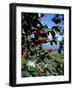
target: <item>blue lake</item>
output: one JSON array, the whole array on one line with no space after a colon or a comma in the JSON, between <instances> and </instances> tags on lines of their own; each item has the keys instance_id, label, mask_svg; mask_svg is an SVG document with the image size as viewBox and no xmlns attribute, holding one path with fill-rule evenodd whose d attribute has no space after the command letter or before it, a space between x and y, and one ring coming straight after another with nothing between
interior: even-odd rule
<instances>
[{"instance_id":1,"label":"blue lake","mask_svg":"<svg viewBox=\"0 0 73 90\"><path fill-rule=\"evenodd\" d=\"M54 49L58 49L59 48L59 44L55 45L57 44L50 45L50 43L43 43L42 46L42 48L49 49L50 48Z\"/></svg>"},{"instance_id":2,"label":"blue lake","mask_svg":"<svg viewBox=\"0 0 73 90\"><path fill-rule=\"evenodd\" d=\"M50 43L43 43L42 46L42 48L47 49L51 49L49 48L54 49L58 49L59 47L59 42L56 46L56 44L50 45ZM61 50L61 54L64 55L64 50Z\"/></svg>"}]
</instances>

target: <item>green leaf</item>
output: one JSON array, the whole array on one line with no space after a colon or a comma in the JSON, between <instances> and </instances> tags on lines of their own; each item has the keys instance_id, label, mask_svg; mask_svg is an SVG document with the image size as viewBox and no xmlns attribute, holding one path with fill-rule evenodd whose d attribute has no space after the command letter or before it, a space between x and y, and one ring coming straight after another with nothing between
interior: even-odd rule
<instances>
[{"instance_id":1,"label":"green leaf","mask_svg":"<svg viewBox=\"0 0 73 90\"><path fill-rule=\"evenodd\" d=\"M27 71L33 76L38 76L37 69L33 67L29 67L31 68Z\"/></svg>"},{"instance_id":2,"label":"green leaf","mask_svg":"<svg viewBox=\"0 0 73 90\"><path fill-rule=\"evenodd\" d=\"M46 76L50 76L52 74L50 72L46 70L45 73Z\"/></svg>"},{"instance_id":3,"label":"green leaf","mask_svg":"<svg viewBox=\"0 0 73 90\"><path fill-rule=\"evenodd\" d=\"M56 24L62 23L61 22L61 18L54 18L56 17L52 18L52 21Z\"/></svg>"},{"instance_id":4,"label":"green leaf","mask_svg":"<svg viewBox=\"0 0 73 90\"><path fill-rule=\"evenodd\" d=\"M53 29L57 32L60 32L61 28L60 26L53 26L52 29Z\"/></svg>"},{"instance_id":5,"label":"green leaf","mask_svg":"<svg viewBox=\"0 0 73 90\"><path fill-rule=\"evenodd\" d=\"M34 72L36 69L37 68L31 67L27 70L30 72Z\"/></svg>"},{"instance_id":6,"label":"green leaf","mask_svg":"<svg viewBox=\"0 0 73 90\"><path fill-rule=\"evenodd\" d=\"M36 71L32 72L29 73L34 77L34 76L38 76L38 72Z\"/></svg>"},{"instance_id":7,"label":"green leaf","mask_svg":"<svg viewBox=\"0 0 73 90\"><path fill-rule=\"evenodd\" d=\"M53 40L54 43L57 44L57 40Z\"/></svg>"},{"instance_id":8,"label":"green leaf","mask_svg":"<svg viewBox=\"0 0 73 90\"><path fill-rule=\"evenodd\" d=\"M52 31L50 31L53 38L55 37L55 33L53 29Z\"/></svg>"},{"instance_id":9,"label":"green leaf","mask_svg":"<svg viewBox=\"0 0 73 90\"><path fill-rule=\"evenodd\" d=\"M31 74L27 71L22 71L22 77L31 77Z\"/></svg>"},{"instance_id":10,"label":"green leaf","mask_svg":"<svg viewBox=\"0 0 73 90\"><path fill-rule=\"evenodd\" d=\"M53 45L53 40L52 41L51 39L50 44Z\"/></svg>"}]
</instances>

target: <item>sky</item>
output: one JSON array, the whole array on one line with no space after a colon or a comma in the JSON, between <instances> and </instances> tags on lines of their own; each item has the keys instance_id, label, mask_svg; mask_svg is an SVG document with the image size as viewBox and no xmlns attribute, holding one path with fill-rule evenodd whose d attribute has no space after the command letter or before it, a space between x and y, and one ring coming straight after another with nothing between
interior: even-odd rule
<instances>
[{"instance_id":1,"label":"sky","mask_svg":"<svg viewBox=\"0 0 73 90\"><path fill-rule=\"evenodd\" d=\"M47 28L53 28L51 27L57 25L51 20L54 16L56 14L49 14L45 13L44 15L40 20L43 25L47 24L46 25L49 27ZM47 49L48 48L59 48L59 43L58 45L54 44L55 45L50 45L50 43L44 43L46 44L42 44L42 47ZM63 37L64 36L62 36L58 34L55 35L58 37L58 41L61 41ZM51 33L48 37L48 38L52 39ZM62 27L63 29L63 26L64 25L60 24Z\"/></svg>"},{"instance_id":2,"label":"sky","mask_svg":"<svg viewBox=\"0 0 73 90\"><path fill-rule=\"evenodd\" d=\"M44 15L40 20L43 25L45 25L45 24L50 28L55 25L56 25L51 19L57 14L51 14L45 13ZM63 27L63 25L61 23L60 25Z\"/></svg>"},{"instance_id":3,"label":"sky","mask_svg":"<svg viewBox=\"0 0 73 90\"><path fill-rule=\"evenodd\" d=\"M55 25L54 22L51 21L51 20L54 16L56 14L43 14L45 15L41 18L41 22L44 26L46 23L47 26L51 28L51 27Z\"/></svg>"}]
</instances>

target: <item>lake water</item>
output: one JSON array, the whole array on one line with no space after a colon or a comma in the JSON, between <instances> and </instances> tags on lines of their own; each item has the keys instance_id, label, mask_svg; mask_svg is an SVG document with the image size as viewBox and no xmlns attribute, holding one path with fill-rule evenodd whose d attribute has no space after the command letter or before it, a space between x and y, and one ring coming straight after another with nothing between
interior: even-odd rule
<instances>
[{"instance_id":1,"label":"lake water","mask_svg":"<svg viewBox=\"0 0 73 90\"><path fill-rule=\"evenodd\" d=\"M50 43L43 43L42 46L42 48L47 49L51 49L49 48L54 49L58 49L60 45L59 46L59 42L56 46L56 44L50 45ZM61 50L61 54L64 55L64 50Z\"/></svg>"},{"instance_id":2,"label":"lake water","mask_svg":"<svg viewBox=\"0 0 73 90\"><path fill-rule=\"evenodd\" d=\"M59 47L59 42L56 46L56 44L50 45L50 43L43 43L42 46L42 48L49 49L50 48L54 49L58 49Z\"/></svg>"}]
</instances>

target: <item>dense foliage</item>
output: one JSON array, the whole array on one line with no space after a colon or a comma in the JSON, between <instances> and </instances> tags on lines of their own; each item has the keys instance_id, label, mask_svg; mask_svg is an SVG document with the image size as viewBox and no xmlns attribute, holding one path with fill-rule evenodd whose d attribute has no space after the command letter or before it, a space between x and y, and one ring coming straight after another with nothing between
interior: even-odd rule
<instances>
[{"instance_id":1,"label":"dense foliage","mask_svg":"<svg viewBox=\"0 0 73 90\"><path fill-rule=\"evenodd\" d=\"M59 75L63 75L64 73L64 55L61 54L61 50L64 50L64 39L58 43L60 44L60 45L58 50L56 51L51 50L49 51L43 48L42 47L42 43L47 43L48 41L51 45L56 44L57 44L58 40L56 39L59 37L56 37L56 33L61 34L59 35L63 35L63 30L61 30L65 28L62 28L60 24L62 23L63 25L64 17L62 15L56 14L54 18L52 18L52 20L55 24L56 25L51 28L50 28L46 25L41 24L41 20L40 20L43 16L44 18L44 14L32 13L22 13L22 18L21 16L22 22L21 20L22 24L22 62L21 60L22 70L21 68L22 74L21 72L22 77L28 77L43 76L48 76L52 75L56 76ZM52 40L49 40L48 37L50 33L52 37Z\"/></svg>"}]
</instances>

